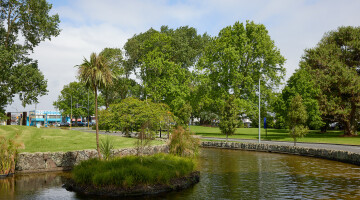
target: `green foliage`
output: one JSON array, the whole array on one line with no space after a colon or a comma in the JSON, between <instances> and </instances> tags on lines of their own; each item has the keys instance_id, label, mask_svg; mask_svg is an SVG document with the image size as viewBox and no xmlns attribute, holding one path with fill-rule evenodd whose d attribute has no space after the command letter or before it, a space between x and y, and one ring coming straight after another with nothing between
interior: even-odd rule
<instances>
[{"instance_id":1,"label":"green foliage","mask_svg":"<svg viewBox=\"0 0 360 200\"><path fill-rule=\"evenodd\" d=\"M244 123L242 119L238 119L237 129L238 128L244 128Z\"/></svg>"},{"instance_id":2,"label":"green foliage","mask_svg":"<svg viewBox=\"0 0 360 200\"><path fill-rule=\"evenodd\" d=\"M195 162L190 158L184 158L166 154L156 154L151 156L145 156L141 157L135 156L128 156L107 161L101 161L97 159L92 159L82 162L73 169L72 174L75 181L81 184L89 184L97 186L109 186L132 187L138 185L163 184L169 183L171 179L186 176L195 170Z\"/></svg>"},{"instance_id":3,"label":"green foliage","mask_svg":"<svg viewBox=\"0 0 360 200\"><path fill-rule=\"evenodd\" d=\"M142 93L142 88L136 81L129 78L131 71L129 67L125 62L123 58L121 49L115 48L105 48L99 55L102 56L113 73L115 77L114 76L113 84L108 87L102 88L100 90L101 94L104 99L105 107L108 108L110 104L117 103L124 99L128 97L135 97L139 98Z\"/></svg>"},{"instance_id":4,"label":"green foliage","mask_svg":"<svg viewBox=\"0 0 360 200\"><path fill-rule=\"evenodd\" d=\"M138 131L142 128L145 123L147 124L146 129L152 131L156 131L160 127L161 123L163 128L169 121L173 122L173 114L169 111L169 107L165 104L159 103L155 103L150 100L142 101L138 99L134 98L127 98L120 102L122 103L114 104L110 105L109 110L111 117L110 130L120 130L124 133L128 135L132 131ZM100 120L99 123L103 123Z\"/></svg>"},{"instance_id":5,"label":"green foliage","mask_svg":"<svg viewBox=\"0 0 360 200\"><path fill-rule=\"evenodd\" d=\"M189 69L196 62L208 40L208 35L198 35L196 29L187 26L178 28L174 30L167 27L163 26L160 31L150 29L146 32L135 36L128 40L124 47L129 58L127 62L131 69L138 68L140 72L139 76L143 84L144 90L144 96L152 99L156 102L160 102L168 104L171 111L180 119L179 122L182 123L189 120L189 106L191 86L191 81L192 75Z\"/></svg>"},{"instance_id":6,"label":"green foliage","mask_svg":"<svg viewBox=\"0 0 360 200\"><path fill-rule=\"evenodd\" d=\"M137 155L142 157L146 150L146 147L149 147L151 143L152 139L153 141L155 137L154 127L151 127L153 124L149 122L151 121L147 121L142 124L140 132L138 134L138 139L135 143L135 147L137 151Z\"/></svg>"},{"instance_id":7,"label":"green foliage","mask_svg":"<svg viewBox=\"0 0 360 200\"><path fill-rule=\"evenodd\" d=\"M306 109L308 115L306 125L312 129L318 129L324 125L318 101L320 90L319 86L315 82L315 81L311 76L309 72L303 68L300 68L291 76L281 94L277 100L278 101L275 106L275 109L277 114L277 118L287 119L287 112L289 108L292 99L296 94L300 94L303 100L303 103Z\"/></svg>"},{"instance_id":8,"label":"green foliage","mask_svg":"<svg viewBox=\"0 0 360 200\"><path fill-rule=\"evenodd\" d=\"M8 139L2 136L0 136L0 175L6 175L11 173L15 173L15 166L18 149L22 146L16 142L15 139L16 138L21 134L21 131L17 131L15 138L8 138Z\"/></svg>"},{"instance_id":9,"label":"green foliage","mask_svg":"<svg viewBox=\"0 0 360 200\"><path fill-rule=\"evenodd\" d=\"M57 101L53 102L54 107L58 108L61 112L63 116L70 116L72 109L72 114L73 118L78 118L88 116L88 107L89 109L89 115L93 115L94 113L94 106L95 102L94 98L95 98L94 94L86 88L84 83L78 82L72 82L67 85L65 85L60 93L61 93L59 96ZM72 102L71 100L72 97Z\"/></svg>"},{"instance_id":10,"label":"green foliage","mask_svg":"<svg viewBox=\"0 0 360 200\"><path fill-rule=\"evenodd\" d=\"M308 71L311 75L313 79L320 89L319 100L320 109L323 115L328 116L332 116L333 119L343 124L345 135L357 135L357 125L360 120L359 112L360 104L360 59L360 27L349 27L339 27L338 30L327 32L315 48L305 50L305 54L301 62L301 67Z\"/></svg>"},{"instance_id":11,"label":"green foliage","mask_svg":"<svg viewBox=\"0 0 360 200\"><path fill-rule=\"evenodd\" d=\"M111 129L112 125L112 116L110 112L108 111L110 110L100 110L98 115L99 125L99 129L102 130L109 131L113 129ZM93 130L96 130L96 128L94 125Z\"/></svg>"},{"instance_id":12,"label":"green foliage","mask_svg":"<svg viewBox=\"0 0 360 200\"><path fill-rule=\"evenodd\" d=\"M292 98L289 108L288 115L289 123L290 135L294 140L294 145L296 145L296 139L300 137L304 137L308 132L308 128L305 126L307 119L307 113L305 107L302 102L302 97L298 94Z\"/></svg>"},{"instance_id":13,"label":"green foliage","mask_svg":"<svg viewBox=\"0 0 360 200\"><path fill-rule=\"evenodd\" d=\"M169 146L169 150L171 154L184 157L188 156L192 157L197 155L199 151L200 141L198 138L193 137L193 136L188 130L184 130L181 126L179 126L172 132Z\"/></svg>"},{"instance_id":14,"label":"green foliage","mask_svg":"<svg viewBox=\"0 0 360 200\"><path fill-rule=\"evenodd\" d=\"M277 87L284 76L285 72L283 65L285 61L279 50L271 39L264 25L247 21L246 24L236 22L233 26L229 26L222 29L217 37L212 38L210 43L205 49L205 53L199 60L197 67L197 72L204 75L202 79L209 79L200 81L208 84L210 95L205 95L206 99L212 99L211 103L214 110L218 113L222 110L223 99L227 99L230 94L234 95L241 113L240 114L244 113L254 121L257 115L257 107L258 96L256 92L259 86L257 81L261 78L261 84L262 108L269 104L269 100L272 99L272 90ZM266 109L261 110L266 114Z\"/></svg>"},{"instance_id":15,"label":"green foliage","mask_svg":"<svg viewBox=\"0 0 360 200\"><path fill-rule=\"evenodd\" d=\"M228 135L233 135L237 127L238 123L238 117L239 113L238 112L238 108L234 100L235 97L232 94L225 102L225 104L222 109L221 112L221 116L220 120L219 127L222 133L226 135L226 138L228 138Z\"/></svg>"},{"instance_id":16,"label":"green foliage","mask_svg":"<svg viewBox=\"0 0 360 200\"><path fill-rule=\"evenodd\" d=\"M37 61L27 57L39 43L59 34L59 15L49 15L52 5L45 0L2 0L0 3L1 10L0 17L0 81L1 85L0 90L0 112L4 112L4 106L12 102L15 94L19 94L20 99L24 106L38 101L38 97L47 94L46 90L47 82L44 78L43 74L39 71ZM19 41L24 41L21 45Z\"/></svg>"},{"instance_id":17,"label":"green foliage","mask_svg":"<svg viewBox=\"0 0 360 200\"><path fill-rule=\"evenodd\" d=\"M101 140L100 146L100 150L104 160L110 160L112 156L112 151L114 148L113 142L108 135L106 138Z\"/></svg>"},{"instance_id":18,"label":"green foliage","mask_svg":"<svg viewBox=\"0 0 360 200\"><path fill-rule=\"evenodd\" d=\"M79 67L78 74L79 81L84 83L87 87L92 89L95 95L95 106L96 136L96 140L98 155L100 159L101 157L99 145L98 126L98 100L97 93L99 89L108 87L113 81L114 75L109 66L107 62L102 55L96 55L96 53L92 53L90 56L90 60L84 59L82 64L77 66Z\"/></svg>"}]
</instances>

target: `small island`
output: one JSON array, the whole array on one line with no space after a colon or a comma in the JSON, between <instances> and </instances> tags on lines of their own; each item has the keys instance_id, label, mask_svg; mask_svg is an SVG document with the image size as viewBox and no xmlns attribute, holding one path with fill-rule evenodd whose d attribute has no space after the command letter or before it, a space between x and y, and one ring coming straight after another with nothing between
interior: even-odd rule
<instances>
[{"instance_id":1,"label":"small island","mask_svg":"<svg viewBox=\"0 0 360 200\"><path fill-rule=\"evenodd\" d=\"M74 168L72 172L72 178L68 180L64 186L67 190L89 195L116 196L136 196L161 193L176 190L184 189L190 187L199 182L200 178L200 173L195 170L195 163L192 158L182 157L161 153L149 156L129 156L107 160L91 159L83 162Z\"/></svg>"}]
</instances>

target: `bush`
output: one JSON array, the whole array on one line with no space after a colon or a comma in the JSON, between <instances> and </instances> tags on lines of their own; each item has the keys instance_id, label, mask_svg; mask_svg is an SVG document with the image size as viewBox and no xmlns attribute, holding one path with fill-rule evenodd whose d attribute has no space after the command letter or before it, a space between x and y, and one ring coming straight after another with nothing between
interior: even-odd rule
<instances>
[{"instance_id":1,"label":"bush","mask_svg":"<svg viewBox=\"0 0 360 200\"><path fill-rule=\"evenodd\" d=\"M14 139L8 138L10 139L6 139L5 137L0 136L0 174L5 175L16 172L15 171L15 166L18 150L21 145L16 143ZM17 132L16 134L16 138L20 133L22 132Z\"/></svg>"},{"instance_id":2,"label":"bush","mask_svg":"<svg viewBox=\"0 0 360 200\"><path fill-rule=\"evenodd\" d=\"M136 156L128 156L107 161L101 161L97 159L91 159L80 163L79 165L75 166L72 172L73 177L76 182L82 184L91 184L97 186L113 186L130 187L138 185L151 184L165 184L169 183L171 179L186 176L195 170L195 164L192 158L183 158L176 156L162 153L149 156L140 157Z\"/></svg>"},{"instance_id":3,"label":"bush","mask_svg":"<svg viewBox=\"0 0 360 200\"><path fill-rule=\"evenodd\" d=\"M152 124L148 122L145 122L142 126L140 131L138 134L138 139L135 143L135 146L138 157L143 155L146 148L150 146L152 140L154 140L155 136L155 132L151 130L155 129L152 127L151 126Z\"/></svg>"},{"instance_id":4,"label":"bush","mask_svg":"<svg viewBox=\"0 0 360 200\"><path fill-rule=\"evenodd\" d=\"M101 140L100 147L100 151L104 159L105 160L109 160L112 156L111 154L114 147L113 143L108 136L106 138Z\"/></svg>"},{"instance_id":5,"label":"bush","mask_svg":"<svg viewBox=\"0 0 360 200\"><path fill-rule=\"evenodd\" d=\"M174 155L181 156L188 156L192 157L197 155L199 150L200 141L198 138L194 138L190 133L188 130L185 130L180 126L175 129L171 135L170 143L169 145L170 153Z\"/></svg>"}]
</instances>

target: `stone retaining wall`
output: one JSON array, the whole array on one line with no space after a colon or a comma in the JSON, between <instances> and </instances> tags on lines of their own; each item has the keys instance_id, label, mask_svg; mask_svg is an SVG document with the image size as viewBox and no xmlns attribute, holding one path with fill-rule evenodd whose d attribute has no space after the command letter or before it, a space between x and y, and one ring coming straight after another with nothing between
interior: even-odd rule
<instances>
[{"instance_id":1,"label":"stone retaining wall","mask_svg":"<svg viewBox=\"0 0 360 200\"><path fill-rule=\"evenodd\" d=\"M78 150L80 151L60 152L55 152L33 153L20 153L17 158L16 165L16 173L38 172L55 171L70 170L74 166L84 160L97 157L97 150ZM147 148L144 152L147 152L144 154L153 154L161 152L168 153L169 149L167 145L159 145L157 146L152 146ZM136 148L126 148L124 149L117 149L113 150L113 155L115 156L136 155Z\"/></svg>"},{"instance_id":2,"label":"stone retaining wall","mask_svg":"<svg viewBox=\"0 0 360 200\"><path fill-rule=\"evenodd\" d=\"M346 151L335 150L321 149L310 148L294 146L280 145L259 144L257 143L237 143L233 142L213 141L205 141L201 143L202 147L234 149L246 150L257 151L269 152L284 153L304 156L308 156L327 159L332 160L359 165L360 167L360 154Z\"/></svg>"}]
</instances>

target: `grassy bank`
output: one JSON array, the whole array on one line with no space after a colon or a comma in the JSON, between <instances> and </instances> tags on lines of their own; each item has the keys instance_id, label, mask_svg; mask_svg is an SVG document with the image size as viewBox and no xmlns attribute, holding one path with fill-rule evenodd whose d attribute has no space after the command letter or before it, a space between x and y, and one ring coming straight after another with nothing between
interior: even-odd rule
<instances>
[{"instance_id":1,"label":"grassy bank","mask_svg":"<svg viewBox=\"0 0 360 200\"><path fill-rule=\"evenodd\" d=\"M345 144L354 145L360 145L360 136L352 137L342 137L344 131L335 131L331 130L326 133L322 133L318 130L310 130L310 132L303 138L298 139L298 142L321 143ZM267 129L267 137L264 129L261 129L261 140L280 141L294 141L289 135L288 130L282 129ZM226 138L226 135L221 134L220 129L217 127L192 126L191 126L191 131L195 133L196 135L200 135L204 137L213 137ZM258 128L238 128L233 136L229 136L229 138L244 139L253 139L258 140Z\"/></svg>"},{"instance_id":2,"label":"grassy bank","mask_svg":"<svg viewBox=\"0 0 360 200\"><path fill-rule=\"evenodd\" d=\"M162 184L167 184L171 179L181 177L189 174L194 171L195 167L194 161L190 158L183 158L168 154L156 154L156 155L140 157L136 156L128 156L107 161L102 161L95 159L84 161L73 169L72 174L75 181L81 184L88 184L98 186L112 186L129 187L137 185Z\"/></svg>"},{"instance_id":3,"label":"grassy bank","mask_svg":"<svg viewBox=\"0 0 360 200\"><path fill-rule=\"evenodd\" d=\"M19 150L19 152L57 152L61 151L63 152L75 150L92 149L96 149L96 135L93 133L89 133L71 130L61 129L37 128L33 127L19 126L13 126L0 126L0 135L4 136L7 138L13 138L18 133L19 135L16 140L17 141L24 144L24 148ZM135 143L136 139L132 138L128 138L115 136L109 136L113 142L115 148L122 148L133 147ZM159 141L158 141L153 141L153 145L163 144ZM106 136L100 134L100 140Z\"/></svg>"}]
</instances>

